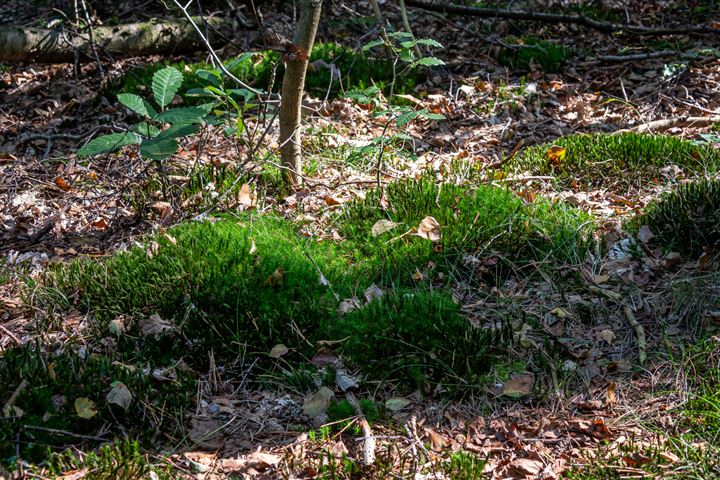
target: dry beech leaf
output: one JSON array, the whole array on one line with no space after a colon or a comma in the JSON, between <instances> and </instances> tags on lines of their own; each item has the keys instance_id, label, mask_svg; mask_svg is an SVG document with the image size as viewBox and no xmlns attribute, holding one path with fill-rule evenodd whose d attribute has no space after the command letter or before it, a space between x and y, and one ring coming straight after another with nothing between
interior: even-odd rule
<instances>
[{"instance_id":1,"label":"dry beech leaf","mask_svg":"<svg viewBox=\"0 0 720 480\"><path fill-rule=\"evenodd\" d=\"M380 299L384 294L383 290L378 287L374 282L364 292L364 296L366 303L369 303L376 299Z\"/></svg>"},{"instance_id":2,"label":"dry beech leaf","mask_svg":"<svg viewBox=\"0 0 720 480\"><path fill-rule=\"evenodd\" d=\"M565 157L566 153L566 149L560 146L554 145L548 149L546 154L550 164L555 167L559 167L563 161Z\"/></svg>"},{"instance_id":3,"label":"dry beech leaf","mask_svg":"<svg viewBox=\"0 0 720 480\"><path fill-rule=\"evenodd\" d=\"M324 414L330 401L334 396L334 392L328 388L323 386L316 392L305 397L303 404L303 410L304 414L310 417L316 417Z\"/></svg>"},{"instance_id":4,"label":"dry beech leaf","mask_svg":"<svg viewBox=\"0 0 720 480\"><path fill-rule=\"evenodd\" d=\"M508 466L508 473L512 474L517 473L523 476L522 479L526 476L534 478L542 472L544 468L544 464L540 461L526 458L515 458ZM512 475L512 478L519 478L515 475Z\"/></svg>"},{"instance_id":5,"label":"dry beech leaf","mask_svg":"<svg viewBox=\"0 0 720 480\"><path fill-rule=\"evenodd\" d=\"M616 401L616 396L615 392L616 388L616 383L614 382L610 382L607 387L606 393L605 404L608 406L614 404Z\"/></svg>"},{"instance_id":6,"label":"dry beech leaf","mask_svg":"<svg viewBox=\"0 0 720 480\"><path fill-rule=\"evenodd\" d=\"M256 198L252 193L249 184L243 184L240 189L238 193L237 198L238 202L242 205L247 209L255 207L256 203Z\"/></svg>"},{"instance_id":7,"label":"dry beech leaf","mask_svg":"<svg viewBox=\"0 0 720 480\"><path fill-rule=\"evenodd\" d=\"M91 400L85 397L78 397L74 402L74 407L78 417L85 419L89 419L93 417L98 413L96 407L95 403Z\"/></svg>"},{"instance_id":8,"label":"dry beech leaf","mask_svg":"<svg viewBox=\"0 0 720 480\"><path fill-rule=\"evenodd\" d=\"M520 398L530 394L534 385L535 378L533 374L523 374L521 375L515 375L503 385L502 394L505 396L513 398Z\"/></svg>"},{"instance_id":9,"label":"dry beech leaf","mask_svg":"<svg viewBox=\"0 0 720 480\"><path fill-rule=\"evenodd\" d=\"M279 358L283 356L289 352L289 349L283 344L276 344L271 350L269 354L271 358Z\"/></svg>"},{"instance_id":10,"label":"dry beech leaf","mask_svg":"<svg viewBox=\"0 0 720 480\"><path fill-rule=\"evenodd\" d=\"M56 177L54 182L57 187L66 192L70 190L71 190L72 187L61 177Z\"/></svg>"},{"instance_id":11,"label":"dry beech leaf","mask_svg":"<svg viewBox=\"0 0 720 480\"><path fill-rule=\"evenodd\" d=\"M597 333L598 340L599 339L604 341L609 345L611 345L616 338L616 335L612 330L606 329Z\"/></svg>"},{"instance_id":12,"label":"dry beech leaf","mask_svg":"<svg viewBox=\"0 0 720 480\"><path fill-rule=\"evenodd\" d=\"M125 384L119 381L116 381L111 384L112 388L107 394L106 399L109 404L113 404L123 408L126 412L129 407L132 401L132 395L131 393Z\"/></svg>"},{"instance_id":13,"label":"dry beech leaf","mask_svg":"<svg viewBox=\"0 0 720 480\"><path fill-rule=\"evenodd\" d=\"M371 228L371 236L375 237L387 232L397 227L399 224L395 222L385 219L381 219L376 222Z\"/></svg>"},{"instance_id":14,"label":"dry beech leaf","mask_svg":"<svg viewBox=\"0 0 720 480\"><path fill-rule=\"evenodd\" d=\"M429 240L432 242L436 242L440 241L440 225L434 217L430 216L426 216L420 223L417 229L416 235Z\"/></svg>"},{"instance_id":15,"label":"dry beech leaf","mask_svg":"<svg viewBox=\"0 0 720 480\"><path fill-rule=\"evenodd\" d=\"M264 282L263 286L268 287L279 287L283 285L284 281L284 270L282 267L278 267Z\"/></svg>"},{"instance_id":16,"label":"dry beech leaf","mask_svg":"<svg viewBox=\"0 0 720 480\"><path fill-rule=\"evenodd\" d=\"M357 297L353 296L353 297L343 300L340 303L337 310L339 315L343 316L353 310L354 310L360 306L360 302Z\"/></svg>"},{"instance_id":17,"label":"dry beech leaf","mask_svg":"<svg viewBox=\"0 0 720 480\"><path fill-rule=\"evenodd\" d=\"M640 227L640 228L637 235L638 240L645 244L649 242L654 236L650 229L647 225L644 225Z\"/></svg>"},{"instance_id":18,"label":"dry beech leaf","mask_svg":"<svg viewBox=\"0 0 720 480\"><path fill-rule=\"evenodd\" d=\"M156 339L164 335L173 334L176 330L176 326L168 321L164 320L157 314L154 314L140 321L140 329L143 337L147 337L152 336Z\"/></svg>"}]
</instances>

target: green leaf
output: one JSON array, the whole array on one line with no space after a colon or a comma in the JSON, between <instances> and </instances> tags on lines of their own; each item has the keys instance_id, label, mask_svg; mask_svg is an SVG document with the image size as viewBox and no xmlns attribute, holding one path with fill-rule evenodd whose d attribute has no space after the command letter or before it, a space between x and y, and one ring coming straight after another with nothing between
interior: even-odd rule
<instances>
[{"instance_id":1,"label":"green leaf","mask_svg":"<svg viewBox=\"0 0 720 480\"><path fill-rule=\"evenodd\" d=\"M183 81L183 77L180 71L173 67L166 67L156 72L153 77L152 86L153 95L156 103L162 107L164 107L170 103L173 97L177 92Z\"/></svg>"},{"instance_id":2,"label":"green leaf","mask_svg":"<svg viewBox=\"0 0 720 480\"><path fill-rule=\"evenodd\" d=\"M372 41L371 41L364 45L362 48L363 51L366 51L372 48L380 45L384 45L386 43L381 39L377 39Z\"/></svg>"},{"instance_id":3,"label":"green leaf","mask_svg":"<svg viewBox=\"0 0 720 480\"><path fill-rule=\"evenodd\" d=\"M149 137L155 137L160 133L160 129L154 125L150 124L146 122L142 122L132 126L131 129L132 131L144 136Z\"/></svg>"},{"instance_id":4,"label":"green leaf","mask_svg":"<svg viewBox=\"0 0 720 480\"><path fill-rule=\"evenodd\" d=\"M414 65L420 65L429 67L436 66L445 65L445 62L438 58L434 57L423 57L415 62Z\"/></svg>"},{"instance_id":5,"label":"green leaf","mask_svg":"<svg viewBox=\"0 0 720 480\"><path fill-rule=\"evenodd\" d=\"M253 52L245 52L245 53L225 64L225 68L229 71L232 71L238 65L248 59L252 57L255 53Z\"/></svg>"},{"instance_id":6,"label":"green leaf","mask_svg":"<svg viewBox=\"0 0 720 480\"><path fill-rule=\"evenodd\" d=\"M438 48L444 48L442 44L437 41L433 39L432 39L425 38L416 40L417 45L418 44L425 45Z\"/></svg>"},{"instance_id":7,"label":"green leaf","mask_svg":"<svg viewBox=\"0 0 720 480\"><path fill-rule=\"evenodd\" d=\"M409 63L413 62L415 57L412 51L408 49L406 49L399 52L399 59L404 62Z\"/></svg>"},{"instance_id":8,"label":"green leaf","mask_svg":"<svg viewBox=\"0 0 720 480\"><path fill-rule=\"evenodd\" d=\"M430 112L422 114L422 118L430 120L445 120L446 118L443 114L431 113Z\"/></svg>"},{"instance_id":9,"label":"green leaf","mask_svg":"<svg viewBox=\"0 0 720 480\"><path fill-rule=\"evenodd\" d=\"M404 113L400 115L396 118L396 123L397 127L401 127L407 124L420 116L424 113L427 113L427 110L424 109L419 111L409 111Z\"/></svg>"},{"instance_id":10,"label":"green leaf","mask_svg":"<svg viewBox=\"0 0 720 480\"><path fill-rule=\"evenodd\" d=\"M117 98L122 104L133 111L147 118L153 118L157 113L150 103L138 95L129 93L118 94Z\"/></svg>"},{"instance_id":11,"label":"green leaf","mask_svg":"<svg viewBox=\"0 0 720 480\"><path fill-rule=\"evenodd\" d=\"M142 138L135 133L129 132L124 133L115 133L98 137L90 141L77 151L77 156L80 158L107 153L118 149L123 146L133 144L141 144Z\"/></svg>"},{"instance_id":12,"label":"green leaf","mask_svg":"<svg viewBox=\"0 0 720 480\"><path fill-rule=\"evenodd\" d=\"M161 132L155 139L159 141L176 138L182 137L195 134L199 129L197 125L187 124L177 124L179 125L174 125L167 129Z\"/></svg>"},{"instance_id":13,"label":"green leaf","mask_svg":"<svg viewBox=\"0 0 720 480\"><path fill-rule=\"evenodd\" d=\"M194 88L186 91L184 95L186 96L199 97L213 97L213 95L209 93L203 88Z\"/></svg>"},{"instance_id":14,"label":"green leaf","mask_svg":"<svg viewBox=\"0 0 720 480\"><path fill-rule=\"evenodd\" d=\"M196 107L182 107L167 110L158 114L155 119L160 122L175 124L179 124L202 123L204 118L207 113L204 109Z\"/></svg>"},{"instance_id":15,"label":"green leaf","mask_svg":"<svg viewBox=\"0 0 720 480\"><path fill-rule=\"evenodd\" d=\"M222 77L218 71L214 70L199 69L194 73L201 79L209 82L216 86L220 85L222 81Z\"/></svg>"},{"instance_id":16,"label":"green leaf","mask_svg":"<svg viewBox=\"0 0 720 480\"><path fill-rule=\"evenodd\" d=\"M144 141L140 147L140 155L144 158L156 160L163 160L176 152L178 148L178 142L172 138L159 139L157 136L156 138Z\"/></svg>"}]
</instances>

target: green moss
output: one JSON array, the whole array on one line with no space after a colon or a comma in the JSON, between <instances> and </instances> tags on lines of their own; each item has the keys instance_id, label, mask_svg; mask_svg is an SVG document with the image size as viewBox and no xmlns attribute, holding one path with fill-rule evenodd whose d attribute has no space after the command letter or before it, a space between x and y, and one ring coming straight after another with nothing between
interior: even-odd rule
<instances>
[{"instance_id":1,"label":"green moss","mask_svg":"<svg viewBox=\"0 0 720 480\"><path fill-rule=\"evenodd\" d=\"M499 54L498 61L502 64L517 70L527 71L532 70L532 65L539 65L543 71L551 73L559 70L571 53L571 49L546 40L530 37L522 39L518 39L514 37L509 37L505 39L505 44L510 46L504 48Z\"/></svg>"},{"instance_id":2,"label":"green moss","mask_svg":"<svg viewBox=\"0 0 720 480\"><path fill-rule=\"evenodd\" d=\"M355 280L346 276L348 259L330 245L301 239L288 224L276 218L264 216L246 220L241 224L229 222L187 224L170 230L175 244L166 237L158 237L156 252L149 255L144 247L115 255L103 263L90 260L76 262L56 272L54 284L68 294L79 291L78 307L95 312L102 330L107 321L123 313L141 318L156 312L164 318L174 319L183 326L183 334L198 348L216 347L226 352L241 351L245 345L267 352L274 344L303 345L301 334L311 337L321 324L335 315L336 302L329 288L321 283L314 260L339 295L349 295ZM186 346L175 342L160 349L166 352L186 350Z\"/></svg>"},{"instance_id":3,"label":"green moss","mask_svg":"<svg viewBox=\"0 0 720 480\"><path fill-rule=\"evenodd\" d=\"M339 401L334 401L329 404L327 410L328 422L339 422L356 416L357 414L356 410L348 400L343 399ZM360 399L358 402L363 413L367 421L371 424L379 419L379 413L377 407L373 401L368 399Z\"/></svg>"},{"instance_id":4,"label":"green moss","mask_svg":"<svg viewBox=\"0 0 720 480\"><path fill-rule=\"evenodd\" d=\"M702 254L704 246L715 250L720 244L720 180L714 179L688 183L681 185L671 192L665 194L658 200L650 204L643 215L633 220L631 225L635 227L642 225L647 225L655 236L655 241L663 244L669 249L694 255Z\"/></svg>"},{"instance_id":5,"label":"green moss","mask_svg":"<svg viewBox=\"0 0 720 480\"><path fill-rule=\"evenodd\" d=\"M509 190L483 185L475 187L441 184L424 175L421 179L400 181L386 186L382 202L378 191L369 192L365 199L352 202L340 218L339 225L344 236L356 242L359 249L370 255L380 255L388 268L416 268L431 259L440 261L448 266L459 265L463 256L468 253L484 256L496 251L513 260L535 260L550 257L568 260L582 255L593 227L589 217L563 203L540 200L529 204ZM419 224L425 216L433 216L441 226L441 239L436 246L425 239L410 235L400 236ZM385 218L400 225L396 228L373 239L371 232L373 224Z\"/></svg>"},{"instance_id":6,"label":"green moss","mask_svg":"<svg viewBox=\"0 0 720 480\"><path fill-rule=\"evenodd\" d=\"M507 165L506 172L517 174L525 172L537 175L554 175L560 182L592 186L607 185L608 182L619 183L645 178L657 179L661 177L660 168L674 164L684 168L688 174L699 174L709 171L717 171L720 158L720 153L704 145L699 145L672 136L625 133L619 135L599 134L578 134L560 138L553 142L528 148ZM556 162L550 161L547 150L553 145L564 147L566 157Z\"/></svg>"},{"instance_id":7,"label":"green moss","mask_svg":"<svg viewBox=\"0 0 720 480\"><path fill-rule=\"evenodd\" d=\"M331 326L331 334L338 338L349 337L343 348L343 354L354 364L363 367L362 372L373 372L373 378L394 379L407 386L420 387L439 382L452 389L472 386L483 372L487 372L491 364L492 336L483 330L472 326L468 320L460 315L457 307L448 296L441 293L407 292L397 291L352 312Z\"/></svg>"}]
</instances>

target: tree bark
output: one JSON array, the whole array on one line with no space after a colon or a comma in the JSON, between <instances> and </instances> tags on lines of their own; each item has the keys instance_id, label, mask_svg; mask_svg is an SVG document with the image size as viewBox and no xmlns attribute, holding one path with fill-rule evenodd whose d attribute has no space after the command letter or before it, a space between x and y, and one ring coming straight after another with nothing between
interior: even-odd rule
<instances>
[{"instance_id":1,"label":"tree bark","mask_svg":"<svg viewBox=\"0 0 720 480\"><path fill-rule=\"evenodd\" d=\"M102 58L120 58L155 54L184 53L204 48L203 44L189 23L183 19L170 21L137 23L114 26L101 26L93 28L93 38L95 49ZM95 61L90 36L86 33L80 34L61 29L40 29L32 28L0 27L0 62L7 63L33 62L38 63L61 63L72 62L77 58L81 61ZM210 25L209 33L216 42L223 42L223 37L231 36L235 28L234 21L211 17L204 20ZM204 22L198 18L197 22Z\"/></svg>"},{"instance_id":2,"label":"tree bark","mask_svg":"<svg viewBox=\"0 0 720 480\"><path fill-rule=\"evenodd\" d=\"M301 125L301 104L309 56L312 49L320 17L322 0L301 0L300 5L301 10L299 20L292 45L287 46L283 57L286 64L286 68L283 80L281 105L279 114L280 128L281 159L283 167L283 175L288 184L298 186L302 184L302 176Z\"/></svg>"}]
</instances>

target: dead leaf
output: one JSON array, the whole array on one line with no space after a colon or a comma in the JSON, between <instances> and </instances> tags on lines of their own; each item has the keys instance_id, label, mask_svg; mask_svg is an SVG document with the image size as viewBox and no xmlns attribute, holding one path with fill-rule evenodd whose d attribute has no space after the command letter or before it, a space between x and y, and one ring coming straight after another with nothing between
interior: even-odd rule
<instances>
[{"instance_id":1,"label":"dead leaf","mask_svg":"<svg viewBox=\"0 0 720 480\"><path fill-rule=\"evenodd\" d=\"M536 477L543 471L544 465L541 461L525 458L515 458L508 466L508 471L507 473L513 477L520 477L524 478L526 476Z\"/></svg>"},{"instance_id":2,"label":"dead leaf","mask_svg":"<svg viewBox=\"0 0 720 480\"><path fill-rule=\"evenodd\" d=\"M85 397L78 397L74 402L74 406L77 416L84 419L89 419L93 417L98 413L96 407L95 403L91 400Z\"/></svg>"},{"instance_id":3,"label":"dead leaf","mask_svg":"<svg viewBox=\"0 0 720 480\"><path fill-rule=\"evenodd\" d=\"M283 356L289 352L289 349L283 344L276 344L271 350L269 354L271 358L279 358Z\"/></svg>"},{"instance_id":4,"label":"dead leaf","mask_svg":"<svg viewBox=\"0 0 720 480\"><path fill-rule=\"evenodd\" d=\"M417 233L415 235L429 240L434 243L440 241L440 225L434 217L430 216L426 216L420 223L417 229Z\"/></svg>"},{"instance_id":5,"label":"dead leaf","mask_svg":"<svg viewBox=\"0 0 720 480\"><path fill-rule=\"evenodd\" d=\"M122 408L126 411L129 407L132 401L132 395L131 393L125 384L119 381L116 381L111 384L112 388L106 397L107 402L118 406Z\"/></svg>"},{"instance_id":6,"label":"dead leaf","mask_svg":"<svg viewBox=\"0 0 720 480\"><path fill-rule=\"evenodd\" d=\"M303 405L303 410L304 414L310 417L316 417L324 414L330 401L334 396L334 392L328 388L323 386L316 392L308 395L304 398Z\"/></svg>"},{"instance_id":7,"label":"dead leaf","mask_svg":"<svg viewBox=\"0 0 720 480\"><path fill-rule=\"evenodd\" d=\"M66 192L71 190L72 188L68 182L63 179L63 178L59 176L55 178L54 182L57 187Z\"/></svg>"},{"instance_id":8,"label":"dead leaf","mask_svg":"<svg viewBox=\"0 0 720 480\"><path fill-rule=\"evenodd\" d=\"M341 301L338 307L338 315L342 316L354 310L360 306L360 300L355 296Z\"/></svg>"},{"instance_id":9,"label":"dead leaf","mask_svg":"<svg viewBox=\"0 0 720 480\"><path fill-rule=\"evenodd\" d=\"M243 206L247 209L254 208L256 204L257 199L252 193L249 184L243 184L240 189L237 196L238 203Z\"/></svg>"},{"instance_id":10,"label":"dead leaf","mask_svg":"<svg viewBox=\"0 0 720 480\"><path fill-rule=\"evenodd\" d=\"M598 339L601 340L605 341L608 345L611 345L616 338L616 334L611 330L607 329L601 331L596 334Z\"/></svg>"},{"instance_id":11,"label":"dead leaf","mask_svg":"<svg viewBox=\"0 0 720 480\"><path fill-rule=\"evenodd\" d=\"M278 267L266 280L262 286L268 287L269 286L274 287L278 287L283 285L284 281L284 267Z\"/></svg>"},{"instance_id":12,"label":"dead leaf","mask_svg":"<svg viewBox=\"0 0 720 480\"><path fill-rule=\"evenodd\" d=\"M85 478L89 472L89 468L84 468L79 470L72 470L64 473L56 478L56 480L79 480Z\"/></svg>"},{"instance_id":13,"label":"dead leaf","mask_svg":"<svg viewBox=\"0 0 720 480\"><path fill-rule=\"evenodd\" d=\"M647 225L644 225L640 227L640 228L637 235L638 240L645 244L649 242L655 236Z\"/></svg>"},{"instance_id":14,"label":"dead leaf","mask_svg":"<svg viewBox=\"0 0 720 480\"><path fill-rule=\"evenodd\" d=\"M533 374L524 374L520 375L515 375L503 385L501 394L512 398L520 398L530 394L534 385L535 378Z\"/></svg>"},{"instance_id":15,"label":"dead leaf","mask_svg":"<svg viewBox=\"0 0 720 480\"><path fill-rule=\"evenodd\" d=\"M382 219L375 222L371 228L371 236L376 237L393 229L397 227L399 224L395 222L386 219Z\"/></svg>"},{"instance_id":16,"label":"dead leaf","mask_svg":"<svg viewBox=\"0 0 720 480\"><path fill-rule=\"evenodd\" d=\"M119 336L125 333L127 328L125 321L125 316L119 316L109 322L108 328L112 334Z\"/></svg>"},{"instance_id":17,"label":"dead leaf","mask_svg":"<svg viewBox=\"0 0 720 480\"><path fill-rule=\"evenodd\" d=\"M366 303L369 303L376 299L378 299L382 297L384 293L383 290L378 287L374 282L364 292L364 296Z\"/></svg>"},{"instance_id":18,"label":"dead leaf","mask_svg":"<svg viewBox=\"0 0 720 480\"><path fill-rule=\"evenodd\" d=\"M163 319L157 314L154 314L140 321L140 329L143 337L153 336L156 340L165 335L171 335L175 333L177 329L175 325Z\"/></svg>"},{"instance_id":19,"label":"dead leaf","mask_svg":"<svg viewBox=\"0 0 720 480\"><path fill-rule=\"evenodd\" d=\"M393 397L385 401L385 407L390 411L394 413L399 411L403 409L407 406L411 404L411 401L406 398L402 397Z\"/></svg>"},{"instance_id":20,"label":"dead leaf","mask_svg":"<svg viewBox=\"0 0 720 480\"><path fill-rule=\"evenodd\" d=\"M606 394L605 403L608 407L616 402L616 396L615 392L616 386L615 382L610 382L607 387Z\"/></svg>"},{"instance_id":21,"label":"dead leaf","mask_svg":"<svg viewBox=\"0 0 720 480\"><path fill-rule=\"evenodd\" d=\"M560 146L554 145L547 150L546 154L548 159L551 166L556 167L560 167L566 155L566 149Z\"/></svg>"},{"instance_id":22,"label":"dead leaf","mask_svg":"<svg viewBox=\"0 0 720 480\"><path fill-rule=\"evenodd\" d=\"M450 440L443 435L436 432L430 428L424 428L429 437L430 441L431 448L435 451L440 451L450 444Z\"/></svg>"}]
</instances>

